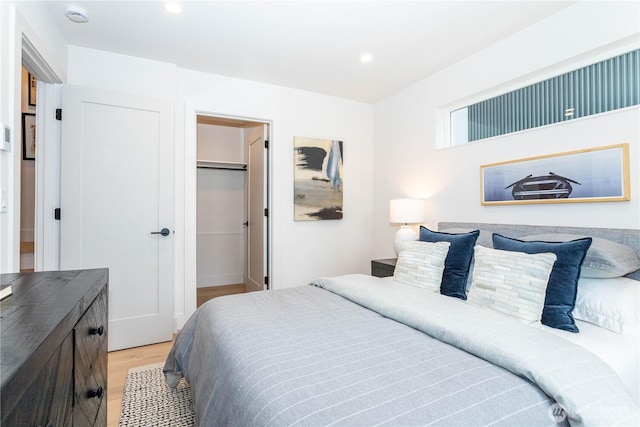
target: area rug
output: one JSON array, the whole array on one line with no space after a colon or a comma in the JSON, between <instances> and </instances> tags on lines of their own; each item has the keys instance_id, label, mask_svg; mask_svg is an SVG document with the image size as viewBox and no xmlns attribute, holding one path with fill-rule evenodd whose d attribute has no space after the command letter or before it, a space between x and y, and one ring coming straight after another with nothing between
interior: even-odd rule
<instances>
[{"instance_id":1,"label":"area rug","mask_svg":"<svg viewBox=\"0 0 640 427\"><path fill-rule=\"evenodd\" d=\"M163 426L180 427L190 427L195 425L195 413L190 386L182 378L175 390L168 387L162 371L162 364L155 364L129 369L127 376L122 400L119 427Z\"/></svg>"}]
</instances>

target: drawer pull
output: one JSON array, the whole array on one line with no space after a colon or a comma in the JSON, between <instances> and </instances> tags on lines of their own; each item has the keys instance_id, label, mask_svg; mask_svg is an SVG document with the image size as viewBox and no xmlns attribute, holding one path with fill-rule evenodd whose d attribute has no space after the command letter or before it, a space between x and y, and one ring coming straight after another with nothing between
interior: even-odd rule
<instances>
[{"instance_id":1,"label":"drawer pull","mask_svg":"<svg viewBox=\"0 0 640 427\"><path fill-rule=\"evenodd\" d=\"M98 335L102 336L104 332L104 328L102 324L101 326L97 327L90 328L89 330L89 334L92 335Z\"/></svg>"},{"instance_id":2,"label":"drawer pull","mask_svg":"<svg viewBox=\"0 0 640 427\"><path fill-rule=\"evenodd\" d=\"M89 398L98 397L96 398L101 398L103 394L103 389L101 386L97 388L99 389L92 390L88 390L87 393L87 397Z\"/></svg>"}]
</instances>

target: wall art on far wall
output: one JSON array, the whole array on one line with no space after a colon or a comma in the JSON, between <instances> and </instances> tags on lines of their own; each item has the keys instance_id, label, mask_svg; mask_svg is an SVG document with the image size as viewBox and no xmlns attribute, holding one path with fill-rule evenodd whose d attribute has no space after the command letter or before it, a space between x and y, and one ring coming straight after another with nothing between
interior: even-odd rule
<instances>
[{"instance_id":1,"label":"wall art on far wall","mask_svg":"<svg viewBox=\"0 0 640 427\"><path fill-rule=\"evenodd\" d=\"M294 137L294 221L342 219L343 215L343 142L338 140L323 139L303 137Z\"/></svg>"},{"instance_id":2,"label":"wall art on far wall","mask_svg":"<svg viewBox=\"0 0 640 427\"><path fill-rule=\"evenodd\" d=\"M629 145L625 144L606 146L484 165L480 166L481 200L482 205L511 204L553 203L630 201Z\"/></svg>"},{"instance_id":3,"label":"wall art on far wall","mask_svg":"<svg viewBox=\"0 0 640 427\"><path fill-rule=\"evenodd\" d=\"M35 160L36 150L36 121L35 114L27 113L22 113L22 134L23 160Z\"/></svg>"},{"instance_id":4,"label":"wall art on far wall","mask_svg":"<svg viewBox=\"0 0 640 427\"><path fill-rule=\"evenodd\" d=\"M36 105L37 95L36 88L37 90L37 81L35 77L30 73L28 73L28 103L31 107Z\"/></svg>"}]
</instances>

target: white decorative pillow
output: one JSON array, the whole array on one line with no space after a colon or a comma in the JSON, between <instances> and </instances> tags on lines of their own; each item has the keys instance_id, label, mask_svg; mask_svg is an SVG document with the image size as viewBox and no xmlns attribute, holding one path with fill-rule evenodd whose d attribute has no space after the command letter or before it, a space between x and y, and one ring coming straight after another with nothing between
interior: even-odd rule
<instances>
[{"instance_id":1,"label":"white decorative pillow","mask_svg":"<svg viewBox=\"0 0 640 427\"><path fill-rule=\"evenodd\" d=\"M640 282L625 277L603 279L585 278L581 277L578 282L576 304L573 311L574 318L588 322L617 333L632 335L638 334L640 319Z\"/></svg>"},{"instance_id":2,"label":"white decorative pillow","mask_svg":"<svg viewBox=\"0 0 640 427\"><path fill-rule=\"evenodd\" d=\"M450 242L436 242L436 243L416 241L410 241L403 244L400 251L394 272L394 279L398 282L430 290L439 293L444 269L444 262L448 253Z\"/></svg>"},{"instance_id":3,"label":"white decorative pillow","mask_svg":"<svg viewBox=\"0 0 640 427\"><path fill-rule=\"evenodd\" d=\"M596 237L592 237L592 242L588 250L581 266L580 277L595 278L610 278L623 276L640 269L640 259L633 248L607 239ZM527 236L520 239L526 241L537 240L559 242L571 241L585 236L569 234L554 234L550 233Z\"/></svg>"},{"instance_id":4,"label":"white decorative pillow","mask_svg":"<svg viewBox=\"0 0 640 427\"><path fill-rule=\"evenodd\" d=\"M547 283L557 256L552 253L527 254L520 252L497 250L477 245L474 249L475 262L471 287L467 301L474 305L488 308L515 317L528 323L540 322L544 305Z\"/></svg>"}]
</instances>

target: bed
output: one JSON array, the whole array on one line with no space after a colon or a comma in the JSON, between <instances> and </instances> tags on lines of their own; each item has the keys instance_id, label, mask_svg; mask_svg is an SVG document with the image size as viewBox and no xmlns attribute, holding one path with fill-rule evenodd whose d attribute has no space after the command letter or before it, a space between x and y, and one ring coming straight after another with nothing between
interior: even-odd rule
<instances>
[{"instance_id":1,"label":"bed","mask_svg":"<svg viewBox=\"0 0 640 427\"><path fill-rule=\"evenodd\" d=\"M184 378L192 388L198 425L260 426L479 425L529 426L546 425L639 425L638 306L640 283L640 230L601 229L468 223L440 223L437 232L421 227L420 242L409 242L401 253L394 277L381 278L360 274L318 278L307 286L217 298L199 307L177 336L163 369L170 387ZM566 257L580 260L572 298L550 293L560 275L559 266ZM522 282L526 278L526 289L515 288Z\"/></svg>"}]
</instances>

